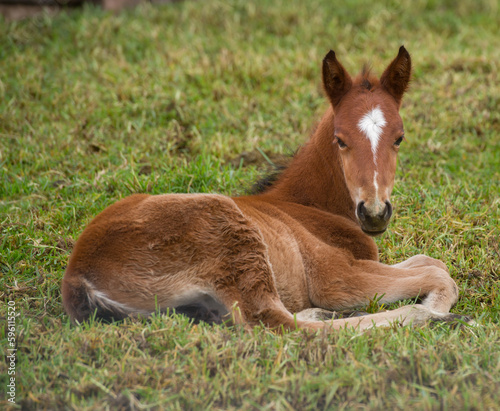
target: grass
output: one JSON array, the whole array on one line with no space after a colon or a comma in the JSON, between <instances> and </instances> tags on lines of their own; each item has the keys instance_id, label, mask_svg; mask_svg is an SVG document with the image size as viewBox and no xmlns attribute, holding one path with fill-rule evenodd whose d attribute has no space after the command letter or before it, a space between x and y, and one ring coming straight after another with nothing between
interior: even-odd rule
<instances>
[{"instance_id":1,"label":"grass","mask_svg":"<svg viewBox=\"0 0 500 411\"><path fill-rule=\"evenodd\" d=\"M224 2L211 0L158 6L147 5L115 15L90 7L55 16L15 22L0 21L0 299L16 303L17 370L17 408L30 409L301 409L497 409L500 402L500 242L500 162L499 9L496 1L384 1L380 2L348 1L333 5L330 1ZM61 305L60 283L73 243L91 218L116 200L135 192L214 192L242 195L266 168L267 159L292 152L308 135L327 105L320 89L320 61L331 47L352 74L368 61L379 74L403 43L411 53L415 67L413 84L402 108L407 140L402 147L393 199L396 215L388 233L378 239L383 263L398 262L420 252L445 261L460 288L460 300L453 312L471 315L481 326L453 328L437 325L414 329L393 327L361 334L353 330L314 335L299 331L280 336L259 327L251 331L189 324L184 317L156 317L149 321L128 321L110 326L92 323L71 327ZM0 404L7 405L7 362L0 363ZM1 348L7 347L8 329L0 328ZM8 312L2 308L2 323Z\"/></svg>"}]
</instances>

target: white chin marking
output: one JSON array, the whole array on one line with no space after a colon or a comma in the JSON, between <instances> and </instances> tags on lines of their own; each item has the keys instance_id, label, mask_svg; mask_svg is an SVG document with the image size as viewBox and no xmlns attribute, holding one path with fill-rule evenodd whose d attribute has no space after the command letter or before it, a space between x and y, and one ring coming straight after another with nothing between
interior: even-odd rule
<instances>
[{"instance_id":1,"label":"white chin marking","mask_svg":"<svg viewBox=\"0 0 500 411\"><path fill-rule=\"evenodd\" d=\"M383 127L387 124L383 113L379 105L368 112L362 117L358 123L358 127L360 131L364 133L365 135L370 141L375 163L376 165L376 154L379 141L383 131Z\"/></svg>"}]
</instances>

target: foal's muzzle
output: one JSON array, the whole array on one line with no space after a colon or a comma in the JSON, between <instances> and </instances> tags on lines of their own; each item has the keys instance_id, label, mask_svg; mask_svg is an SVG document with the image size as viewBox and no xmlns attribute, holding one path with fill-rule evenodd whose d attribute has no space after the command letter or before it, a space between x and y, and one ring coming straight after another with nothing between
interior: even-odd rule
<instances>
[{"instance_id":1,"label":"foal's muzzle","mask_svg":"<svg viewBox=\"0 0 500 411\"><path fill-rule=\"evenodd\" d=\"M392 215L392 206L389 201L385 201L385 207L381 211L375 212L365 206L365 201L358 202L356 213L362 229L367 234L374 236L381 234L385 231Z\"/></svg>"}]
</instances>

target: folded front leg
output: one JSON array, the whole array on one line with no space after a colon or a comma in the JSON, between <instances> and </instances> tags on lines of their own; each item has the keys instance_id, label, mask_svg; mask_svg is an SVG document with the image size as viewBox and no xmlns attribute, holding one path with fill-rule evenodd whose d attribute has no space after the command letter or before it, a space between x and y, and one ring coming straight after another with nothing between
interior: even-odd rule
<instances>
[{"instance_id":1,"label":"folded front leg","mask_svg":"<svg viewBox=\"0 0 500 411\"><path fill-rule=\"evenodd\" d=\"M350 263L338 268L334 274L311 277L310 285L310 298L313 305L329 310L338 310L359 307L366 304L377 297L381 303L390 303L406 299L419 297L423 299L421 304L435 313L448 313L450 309L458 300L458 288L448 272L435 265L429 265L412 268L403 268L385 265L378 262L365 260L355 260Z\"/></svg>"}]
</instances>

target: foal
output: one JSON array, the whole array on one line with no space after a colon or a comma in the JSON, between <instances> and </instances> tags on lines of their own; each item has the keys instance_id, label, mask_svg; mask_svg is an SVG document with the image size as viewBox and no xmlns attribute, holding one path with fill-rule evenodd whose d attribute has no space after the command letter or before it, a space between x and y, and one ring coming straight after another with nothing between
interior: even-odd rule
<instances>
[{"instance_id":1,"label":"foal","mask_svg":"<svg viewBox=\"0 0 500 411\"><path fill-rule=\"evenodd\" d=\"M271 327L322 329L336 329L349 325L362 329L394 322L420 324L432 318L450 319L449 309L457 302L458 289L442 262L420 254L393 266L379 264L376 244L371 237L385 232L392 213L390 197L394 182L397 154L404 137L403 124L398 112L410 79L411 59L405 48L401 47L398 54L378 80L365 71L353 80L331 51L324 57L322 71L324 89L331 104L314 134L277 181L261 194L234 198L211 194L132 195L108 207L89 224L76 243L62 283L64 308L73 320L81 322L93 315L110 320L172 308L195 319L218 323L230 319L236 323L261 324ZM421 304L404 306L396 310L353 318L320 321L321 311L348 309L361 306L372 300L376 294L384 304L418 296L423 299Z\"/></svg>"}]
</instances>

